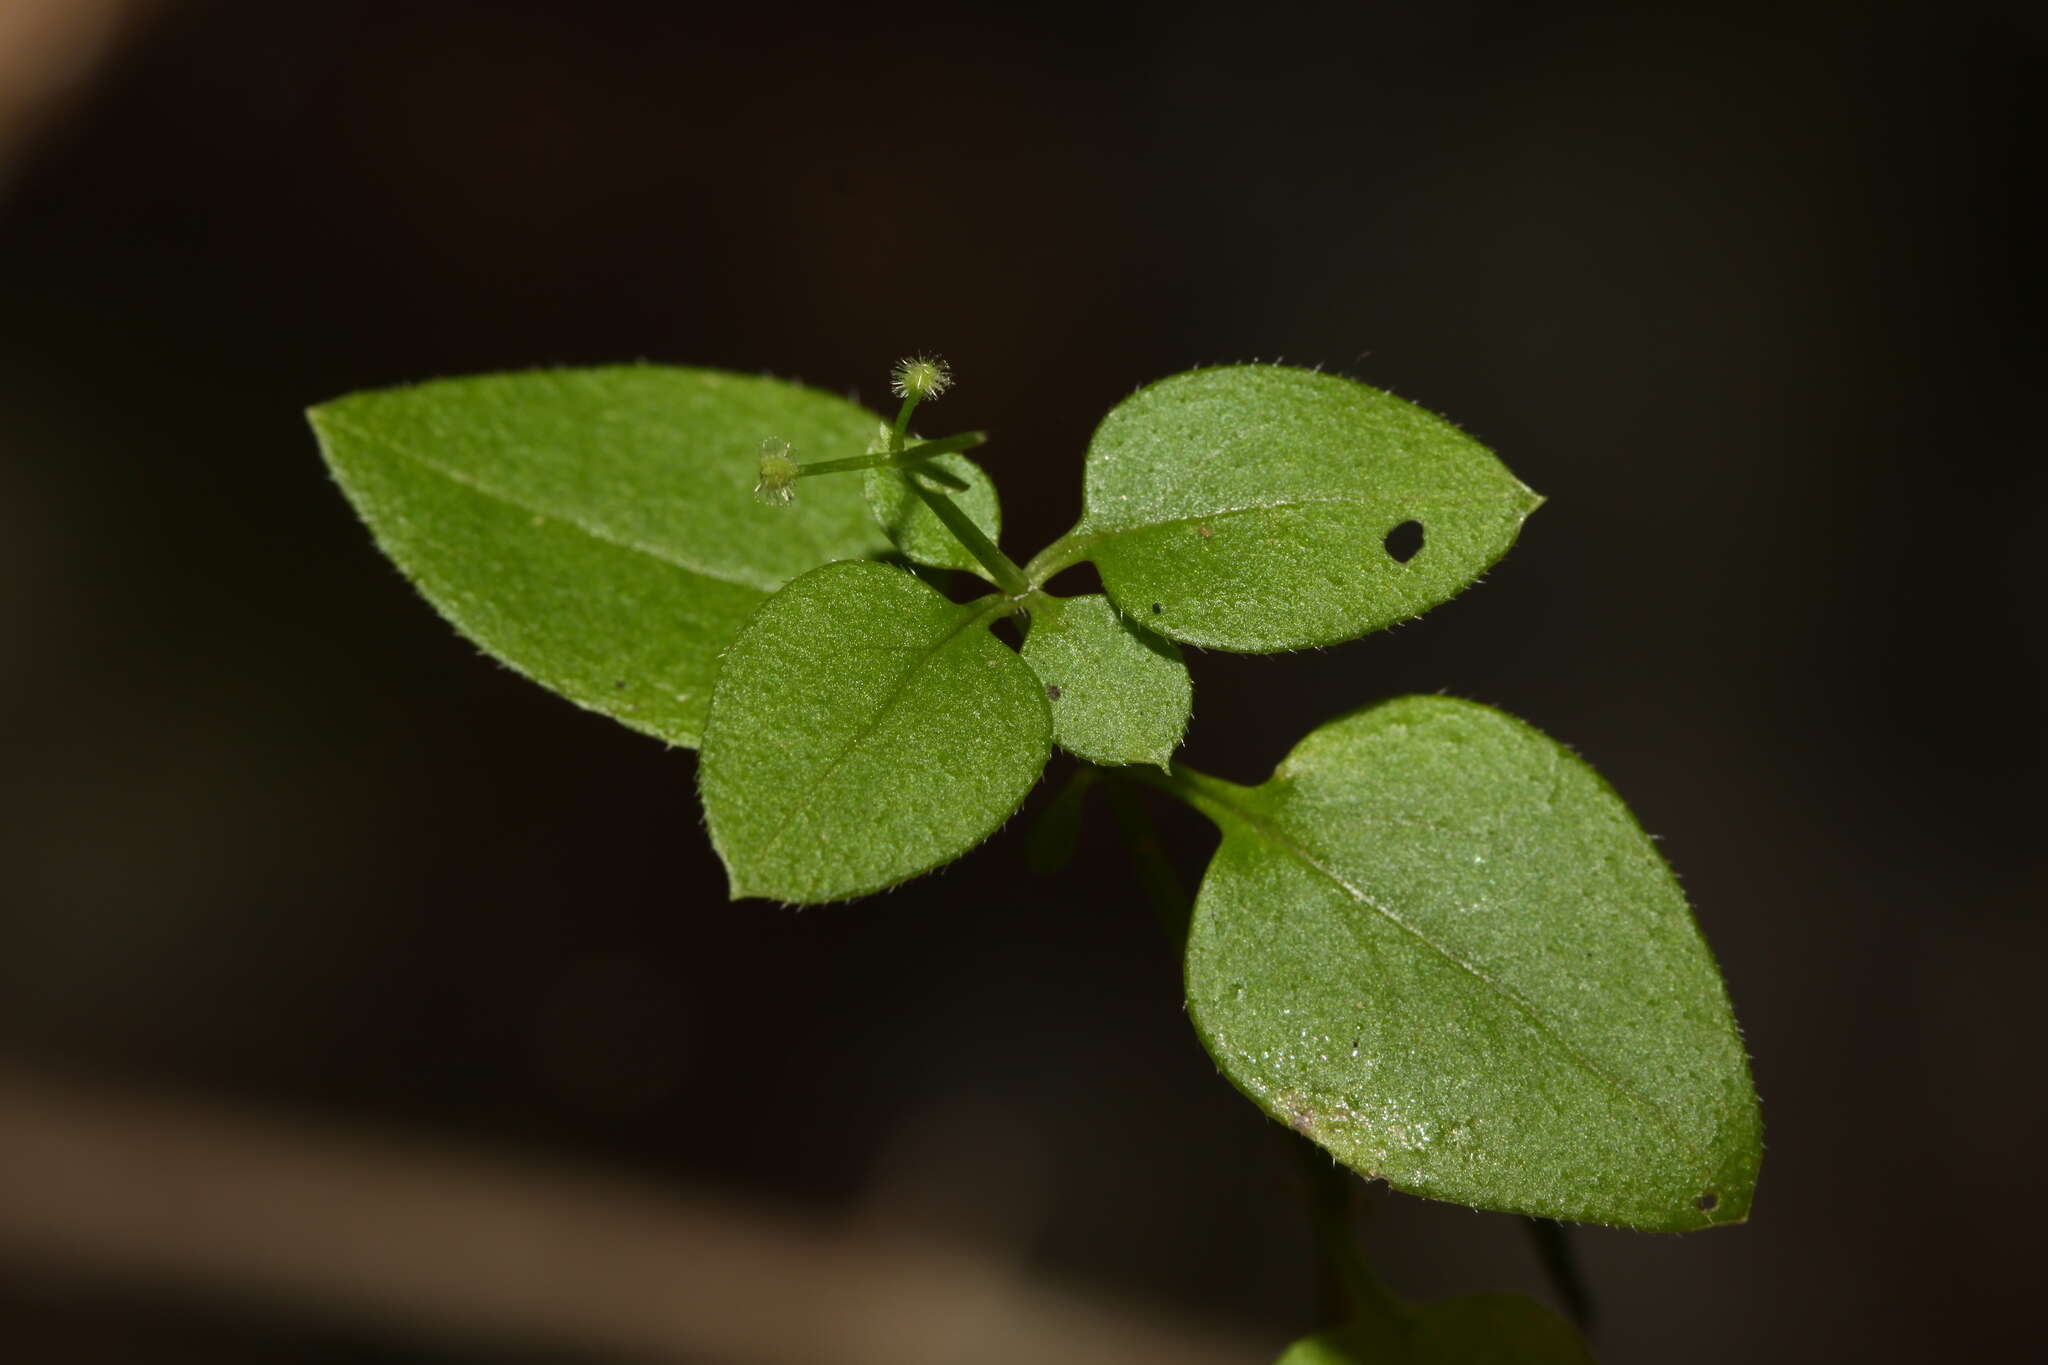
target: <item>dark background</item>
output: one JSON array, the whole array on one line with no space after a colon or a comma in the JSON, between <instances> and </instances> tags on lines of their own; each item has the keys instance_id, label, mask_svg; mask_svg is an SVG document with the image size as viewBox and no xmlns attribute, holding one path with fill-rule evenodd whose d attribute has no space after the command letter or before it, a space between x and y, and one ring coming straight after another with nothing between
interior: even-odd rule
<instances>
[{"instance_id":1,"label":"dark background","mask_svg":"<svg viewBox=\"0 0 2048 1365\"><path fill-rule=\"evenodd\" d=\"M1134 385L1200 363L1278 357L1346 372L1453 415L1550 500L1485 585L1403 630L1285 658L1198 655L1190 762L1253 781L1309 726L1382 695L1440 689L1506 707L1576 746L1625 793L1685 878L1753 1048L1770 1147L1752 1223L1683 1239L1580 1230L1608 1361L1969 1359L2011 1349L2038 1289L2043 1105L2033 991L2043 971L2039 415L2039 223L2023 220L2044 33L2031 7L1719 6L1695 14L1506 4L1042 7L1010 20L939 6L872 12L492 0L147 7L0 180L0 1054L39 1071L616 1169L835 1216L899 1217L1003 1245L1055 1280L1231 1319L1277 1346L1316 1317L1307 1246L1282 1136L1216 1077L1181 1015L1174 971L1117 849L1092 833L1081 869L1049 884L1024 875L1018 826L947 871L867 903L802 913L726 901L693 796L693 759L572 708L477 655L381 561L322 470L300 410L349 389L489 369L641 358L775 372L881 403L890 361L929 348L957 370L942 426L987 429L1019 559L1072 522L1092 423ZM266 1317L82 1273L0 1279L0 1317L23 1339L137 1360L442 1359L404 1336L292 1310ZM1419 1295L1543 1284L1515 1221L1386 1195L1371 1241L1390 1280ZM1207 836L1171 825L1191 879Z\"/></svg>"}]
</instances>

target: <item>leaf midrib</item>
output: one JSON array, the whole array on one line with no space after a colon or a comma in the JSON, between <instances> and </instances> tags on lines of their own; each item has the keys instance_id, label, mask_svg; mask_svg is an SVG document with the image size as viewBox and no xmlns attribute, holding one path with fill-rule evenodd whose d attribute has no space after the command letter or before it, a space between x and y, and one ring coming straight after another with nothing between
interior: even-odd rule
<instances>
[{"instance_id":1,"label":"leaf midrib","mask_svg":"<svg viewBox=\"0 0 2048 1365\"><path fill-rule=\"evenodd\" d=\"M1343 893L1477 981L1514 1007L1536 1031L1546 1037L1570 1060L1641 1109L1682 1148L1703 1158L1707 1155L1666 1119L1657 1104L1609 1073L1573 1045L1549 1023L1535 1007L1503 983L1432 938L1372 898L1290 838L1269 819L1205 786L1201 793L1202 801L1258 838L1330 882Z\"/></svg>"},{"instance_id":2,"label":"leaf midrib","mask_svg":"<svg viewBox=\"0 0 2048 1365\"><path fill-rule=\"evenodd\" d=\"M979 610L968 604L962 606L959 620L905 668L884 698L869 712L864 724L852 732L834 756L816 776L801 802L762 847L760 856L764 859L780 846L785 837L800 824L808 824L812 813L831 778L850 758L855 750L872 737L889 714L903 701L914 678L967 630L984 624L992 618L993 607L985 606Z\"/></svg>"},{"instance_id":3,"label":"leaf midrib","mask_svg":"<svg viewBox=\"0 0 2048 1365\"><path fill-rule=\"evenodd\" d=\"M1496 505L1510 505L1517 500L1511 493L1498 497L1418 500L1412 497L1379 496L1367 497L1338 496L1297 499L1224 508L1186 515L1112 525L1092 520L1092 514L1084 517L1081 529L1090 536L1090 545L1111 537L1150 530L1264 512L1293 510L1321 506L1337 506L1365 508L1390 506L1428 509L1486 507Z\"/></svg>"},{"instance_id":4,"label":"leaf midrib","mask_svg":"<svg viewBox=\"0 0 2048 1365\"><path fill-rule=\"evenodd\" d=\"M404 460L455 485L515 509L573 529L602 544L642 555L669 567L731 585L763 592L773 592L783 581L767 575L737 575L678 558L671 552L617 535L608 528L590 524L562 512L542 507L443 465L383 434L370 432L327 414L322 419L331 430L344 432L373 447L384 449Z\"/></svg>"}]
</instances>

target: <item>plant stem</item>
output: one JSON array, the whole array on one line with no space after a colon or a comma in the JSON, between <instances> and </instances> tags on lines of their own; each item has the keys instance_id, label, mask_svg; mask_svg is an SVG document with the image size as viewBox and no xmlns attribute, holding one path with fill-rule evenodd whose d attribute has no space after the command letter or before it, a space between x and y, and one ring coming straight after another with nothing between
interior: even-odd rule
<instances>
[{"instance_id":1,"label":"plant stem","mask_svg":"<svg viewBox=\"0 0 2048 1365\"><path fill-rule=\"evenodd\" d=\"M1088 551L1100 537L1093 535L1082 535L1077 527L1054 540L1028 562L1025 571L1033 586L1041 586L1057 574L1085 559Z\"/></svg>"},{"instance_id":2,"label":"plant stem","mask_svg":"<svg viewBox=\"0 0 2048 1365\"><path fill-rule=\"evenodd\" d=\"M893 435L892 444L899 449L906 436L909 422L911 417L921 400L917 393L906 395L893 424Z\"/></svg>"},{"instance_id":3,"label":"plant stem","mask_svg":"<svg viewBox=\"0 0 2048 1365\"><path fill-rule=\"evenodd\" d=\"M1316 1238L1327 1271L1337 1290L1336 1302L1327 1305L1327 1316L1363 1325L1395 1327L1406 1312L1403 1305L1381 1284L1358 1249L1350 1218L1353 1181L1349 1172L1335 1163L1328 1154L1303 1137L1293 1143L1308 1180L1308 1200Z\"/></svg>"},{"instance_id":4,"label":"plant stem","mask_svg":"<svg viewBox=\"0 0 2048 1365\"><path fill-rule=\"evenodd\" d=\"M1523 1220L1548 1278L1582 1333L1590 1333L1596 1318L1595 1307L1569 1237L1569 1228L1554 1220L1527 1216Z\"/></svg>"},{"instance_id":5,"label":"plant stem","mask_svg":"<svg viewBox=\"0 0 2048 1365\"><path fill-rule=\"evenodd\" d=\"M887 467L910 467L941 455L967 450L983 444L987 439L986 432L967 432L895 450L800 464L797 469L797 477L801 477Z\"/></svg>"},{"instance_id":6,"label":"plant stem","mask_svg":"<svg viewBox=\"0 0 2048 1365\"><path fill-rule=\"evenodd\" d=\"M1000 550L953 500L942 492L926 487L923 481L915 477L906 477L905 481L924 501L950 532L988 571L994 583L1013 599L1020 599L1032 591L1032 586L1021 569Z\"/></svg>"},{"instance_id":7,"label":"plant stem","mask_svg":"<svg viewBox=\"0 0 2048 1365\"><path fill-rule=\"evenodd\" d=\"M1136 792L1125 782L1109 782L1104 791L1132 855L1142 887L1176 956L1184 951L1193 903L1182 885L1151 820ZM1124 769L1095 769L1105 775L1123 776Z\"/></svg>"},{"instance_id":8,"label":"plant stem","mask_svg":"<svg viewBox=\"0 0 2048 1365\"><path fill-rule=\"evenodd\" d=\"M1243 816L1236 800L1247 788L1207 774L1176 761L1164 772L1148 765L1136 765L1116 770L1120 774L1154 787L1171 795L1220 825Z\"/></svg>"},{"instance_id":9,"label":"plant stem","mask_svg":"<svg viewBox=\"0 0 2048 1365\"><path fill-rule=\"evenodd\" d=\"M1289 1142L1303 1163L1311 1218L1324 1269L1325 1315L1330 1321L1346 1323L1358 1340L1390 1358L1403 1347L1409 1311L1377 1278L1357 1246L1349 1215L1355 1182L1350 1172L1307 1138L1296 1135ZM1138 867L1140 880L1176 952L1184 952L1193 907L1132 784L1141 783L1170 794L1219 822L1232 808L1227 795L1243 788L1176 763L1166 773L1144 764L1095 769L1104 778L1123 779L1105 783L1105 791Z\"/></svg>"},{"instance_id":10,"label":"plant stem","mask_svg":"<svg viewBox=\"0 0 2048 1365\"><path fill-rule=\"evenodd\" d=\"M1053 799L1040 813L1026 837L1025 856L1027 865L1034 875L1049 876L1063 869L1072 858L1080 837L1086 797L1100 770L1086 763L1079 763Z\"/></svg>"}]
</instances>

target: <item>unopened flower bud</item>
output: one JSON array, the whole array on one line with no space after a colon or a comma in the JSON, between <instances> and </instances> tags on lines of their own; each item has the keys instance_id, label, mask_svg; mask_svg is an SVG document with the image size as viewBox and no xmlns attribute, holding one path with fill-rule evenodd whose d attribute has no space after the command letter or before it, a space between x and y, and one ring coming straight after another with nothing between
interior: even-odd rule
<instances>
[{"instance_id":1,"label":"unopened flower bud","mask_svg":"<svg viewBox=\"0 0 2048 1365\"><path fill-rule=\"evenodd\" d=\"M894 369L892 387L897 397L922 401L937 399L950 387L952 380L951 370L941 358L920 356L900 361Z\"/></svg>"}]
</instances>

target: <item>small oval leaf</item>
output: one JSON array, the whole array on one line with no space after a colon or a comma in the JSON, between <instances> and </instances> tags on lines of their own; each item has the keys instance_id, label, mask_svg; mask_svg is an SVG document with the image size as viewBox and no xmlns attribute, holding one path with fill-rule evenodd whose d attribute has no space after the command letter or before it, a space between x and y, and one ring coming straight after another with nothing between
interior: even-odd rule
<instances>
[{"instance_id":1,"label":"small oval leaf","mask_svg":"<svg viewBox=\"0 0 2048 1365\"><path fill-rule=\"evenodd\" d=\"M992 542L1000 541L1001 519L997 490L988 475L970 457L952 452L904 469L885 467L866 470L864 493L869 506L885 534L907 559L932 567L965 571L987 579L988 571L956 538L911 486L912 479L950 498Z\"/></svg>"},{"instance_id":2,"label":"small oval leaf","mask_svg":"<svg viewBox=\"0 0 2048 1365\"><path fill-rule=\"evenodd\" d=\"M727 867L734 899L756 896L804 905L846 899L902 882L962 855L995 831L1034 785L1049 755L1051 723L1043 690L1021 658L984 628L992 618L982 605L957 606L906 571L886 565L848 562L829 565L794 579L758 611L729 649L717 680L698 773L712 841Z\"/></svg>"},{"instance_id":3,"label":"small oval leaf","mask_svg":"<svg viewBox=\"0 0 2048 1365\"><path fill-rule=\"evenodd\" d=\"M1264 784L1250 789L1188 773L1194 800L1225 832L1197 899L1186 957L1190 1016L1220 1068L1268 1113L1309 1136L1353 1169L1419 1195L1492 1209L1669 1231L1744 1220L1760 1160L1760 1124L1745 1053L1717 970L1671 872L1611 788L1569 751L1523 723L1484 706L1440 697L1407 697L1368 708L1312 731Z\"/></svg>"},{"instance_id":4,"label":"small oval leaf","mask_svg":"<svg viewBox=\"0 0 2048 1365\"><path fill-rule=\"evenodd\" d=\"M1511 475L1490 452L1449 422L1380 390L1335 376L1281 366L1236 366L1183 373L1141 389L1111 411L1094 434L1087 457L1084 514L1078 530L1110 596L1154 631L1185 643L1243 652L1268 652L1337 643L1413 617L1462 591L1506 552L1540 498Z\"/></svg>"},{"instance_id":5,"label":"small oval leaf","mask_svg":"<svg viewBox=\"0 0 2048 1365\"><path fill-rule=\"evenodd\" d=\"M850 402L793 383L721 371L640 365L483 375L354 394L316 407L308 414L333 474L385 553L456 628L498 659L572 701L672 743L694 746L703 727L719 653L769 593L793 576L823 562L887 552L851 480L809 480L792 507L762 507L750 493L761 441L778 437L807 460L860 453L879 419Z\"/></svg>"},{"instance_id":6,"label":"small oval leaf","mask_svg":"<svg viewBox=\"0 0 2048 1365\"><path fill-rule=\"evenodd\" d=\"M1165 766L1184 736L1191 710L1191 682L1179 649L1171 643L1136 626L1099 593L1061 600L1035 615L1021 654L1043 682L1051 708L1056 742L1078 757L1104 765L1143 763Z\"/></svg>"}]
</instances>

